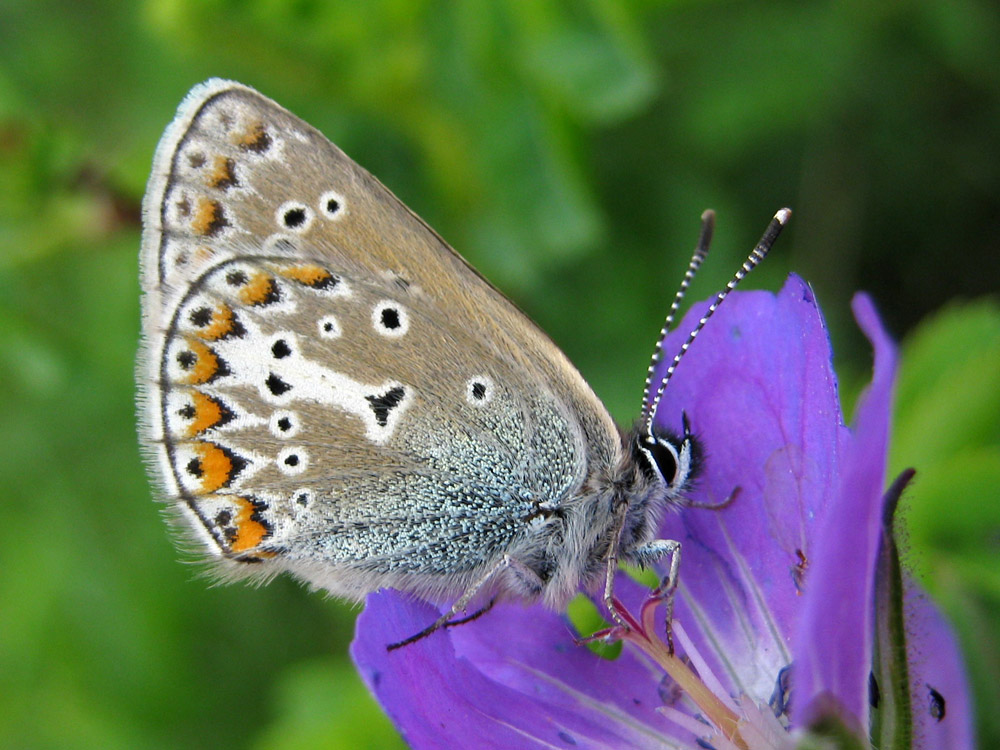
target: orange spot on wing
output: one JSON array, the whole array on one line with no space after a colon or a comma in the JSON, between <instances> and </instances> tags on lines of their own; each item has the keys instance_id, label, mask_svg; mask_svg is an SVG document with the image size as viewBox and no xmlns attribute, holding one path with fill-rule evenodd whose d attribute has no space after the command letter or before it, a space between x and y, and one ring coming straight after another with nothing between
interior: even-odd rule
<instances>
[{"instance_id":1,"label":"orange spot on wing","mask_svg":"<svg viewBox=\"0 0 1000 750\"><path fill-rule=\"evenodd\" d=\"M192 385L200 385L209 381L220 371L220 361L215 352L202 342L191 339L188 343L188 348L195 358L194 362L187 370L188 374L183 382Z\"/></svg>"},{"instance_id":2,"label":"orange spot on wing","mask_svg":"<svg viewBox=\"0 0 1000 750\"><path fill-rule=\"evenodd\" d=\"M213 492L227 485L232 479L242 466L237 466L233 454L218 445L208 442L202 442L195 445L195 450L198 455L201 486L201 492L205 494Z\"/></svg>"},{"instance_id":3,"label":"orange spot on wing","mask_svg":"<svg viewBox=\"0 0 1000 750\"><path fill-rule=\"evenodd\" d=\"M277 288L274 278L263 272L257 272L242 287L239 295L242 302L250 306L269 304L277 299Z\"/></svg>"},{"instance_id":4,"label":"orange spot on wing","mask_svg":"<svg viewBox=\"0 0 1000 750\"><path fill-rule=\"evenodd\" d=\"M260 544L262 540L270 534L270 528L260 519L259 506L243 497L235 498L238 504L239 509L234 522L236 536L231 543L231 551L235 553L241 553L254 548Z\"/></svg>"},{"instance_id":5,"label":"orange spot on wing","mask_svg":"<svg viewBox=\"0 0 1000 750\"><path fill-rule=\"evenodd\" d=\"M207 326L196 332L201 338L212 341L219 339L231 334L235 331L235 319L233 311L228 305L220 304L212 311L212 319L208 326Z\"/></svg>"},{"instance_id":6,"label":"orange spot on wing","mask_svg":"<svg viewBox=\"0 0 1000 750\"><path fill-rule=\"evenodd\" d=\"M224 213L222 204L218 201L207 198L200 197L191 222L191 228L194 233L201 236L213 236L230 224Z\"/></svg>"},{"instance_id":7,"label":"orange spot on wing","mask_svg":"<svg viewBox=\"0 0 1000 750\"><path fill-rule=\"evenodd\" d=\"M245 150L261 153L267 150L270 146L271 142L271 138L262 123L258 122L247 127L245 131L235 134L233 138L234 144Z\"/></svg>"},{"instance_id":8,"label":"orange spot on wing","mask_svg":"<svg viewBox=\"0 0 1000 750\"><path fill-rule=\"evenodd\" d=\"M211 172L207 176L207 183L209 187L219 189L224 191L237 185L238 181L235 174L235 163L233 159L222 156L215 156Z\"/></svg>"},{"instance_id":9,"label":"orange spot on wing","mask_svg":"<svg viewBox=\"0 0 1000 750\"><path fill-rule=\"evenodd\" d=\"M280 272L283 276L308 286L319 286L329 282L333 278L331 273L320 266L312 264L293 266L282 269Z\"/></svg>"},{"instance_id":10,"label":"orange spot on wing","mask_svg":"<svg viewBox=\"0 0 1000 750\"><path fill-rule=\"evenodd\" d=\"M198 391L193 391L192 398L195 415L188 429L188 436L193 437L215 426L224 420L227 412L218 401Z\"/></svg>"}]
</instances>

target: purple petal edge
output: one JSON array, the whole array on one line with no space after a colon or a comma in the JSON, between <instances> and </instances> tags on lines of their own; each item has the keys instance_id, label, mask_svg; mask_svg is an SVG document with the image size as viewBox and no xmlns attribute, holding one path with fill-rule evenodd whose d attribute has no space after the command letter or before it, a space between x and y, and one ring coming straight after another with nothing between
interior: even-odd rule
<instances>
[{"instance_id":1,"label":"purple petal edge","mask_svg":"<svg viewBox=\"0 0 1000 750\"><path fill-rule=\"evenodd\" d=\"M793 642L795 656L793 725L802 726L815 719L815 712L836 705L844 712L844 718L864 728L869 724L868 680L873 652L873 588L881 519L894 380L897 362L896 348L883 327L869 296L858 294L851 303L856 320L874 347L873 379L859 401L853 427L841 448L839 495L820 527L807 582L806 605Z\"/></svg>"}]
</instances>

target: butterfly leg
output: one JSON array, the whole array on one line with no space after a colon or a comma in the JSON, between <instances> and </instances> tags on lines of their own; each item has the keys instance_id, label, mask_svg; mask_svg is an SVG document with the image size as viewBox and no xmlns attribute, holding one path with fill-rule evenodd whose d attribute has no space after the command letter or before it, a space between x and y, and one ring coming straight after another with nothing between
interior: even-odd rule
<instances>
[{"instance_id":1,"label":"butterfly leg","mask_svg":"<svg viewBox=\"0 0 1000 750\"><path fill-rule=\"evenodd\" d=\"M659 584L651 593L650 598L664 602L666 614L665 624L667 645L671 654L674 652L672 628L672 619L674 598L678 583L681 543L674 540L663 539L652 541L628 551L629 560L642 567L650 567L666 556L670 556L668 571ZM619 552L627 508L624 504L618 521L614 544L608 552L604 596L605 606L615 623L621 627L628 627L626 620L619 611L620 604L613 597L614 579L618 566Z\"/></svg>"},{"instance_id":2,"label":"butterfly leg","mask_svg":"<svg viewBox=\"0 0 1000 750\"><path fill-rule=\"evenodd\" d=\"M492 609L498 600L495 596L485 605L471 614L467 615L463 617L447 621L440 627L445 628L449 628L468 623L473 621L484 615Z\"/></svg>"},{"instance_id":3,"label":"butterfly leg","mask_svg":"<svg viewBox=\"0 0 1000 750\"><path fill-rule=\"evenodd\" d=\"M673 608L675 595L678 584L679 567L681 558L681 542L665 539L653 541L636 550L634 554L639 561L647 560L653 562L661 559L665 556L670 555L668 571L650 597L664 602L665 610L665 627L667 644L670 654L674 653L672 626Z\"/></svg>"},{"instance_id":4,"label":"butterfly leg","mask_svg":"<svg viewBox=\"0 0 1000 750\"><path fill-rule=\"evenodd\" d=\"M616 552L612 550L608 558L606 570L606 577L604 591L604 599L605 607L608 612L617 625L621 627L628 627L626 621L620 614L618 610L618 605L614 598L613 592L614 586L614 576L617 571L618 561L618 557Z\"/></svg>"},{"instance_id":5,"label":"butterfly leg","mask_svg":"<svg viewBox=\"0 0 1000 750\"><path fill-rule=\"evenodd\" d=\"M628 624L619 611L619 605L614 596L614 577L617 572L619 558L618 553L621 543L621 539L624 529L628 505L622 502L618 508L616 515L614 540L608 552L606 567L606 574L604 592L604 599L605 607L618 627L628 628Z\"/></svg>"},{"instance_id":6,"label":"butterfly leg","mask_svg":"<svg viewBox=\"0 0 1000 750\"><path fill-rule=\"evenodd\" d=\"M426 628L401 641L387 645L387 650L392 651L420 640L440 629L450 627L474 620L489 611L496 602L495 598L479 610L468 616L454 619L457 614L464 611L468 605L488 582L505 569L511 569L522 583L541 591L542 582L537 574L522 562L508 555L504 555L500 560L462 594L445 613Z\"/></svg>"}]
</instances>

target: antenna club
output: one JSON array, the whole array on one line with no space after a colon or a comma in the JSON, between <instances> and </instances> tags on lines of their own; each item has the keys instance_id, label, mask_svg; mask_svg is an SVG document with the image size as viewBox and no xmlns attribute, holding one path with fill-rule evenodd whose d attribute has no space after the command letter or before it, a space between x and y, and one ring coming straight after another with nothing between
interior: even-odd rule
<instances>
[{"instance_id":1,"label":"antenna club","mask_svg":"<svg viewBox=\"0 0 1000 750\"><path fill-rule=\"evenodd\" d=\"M792 209L785 207L776 212L774 219L782 225L786 225L790 221L792 214Z\"/></svg>"}]
</instances>

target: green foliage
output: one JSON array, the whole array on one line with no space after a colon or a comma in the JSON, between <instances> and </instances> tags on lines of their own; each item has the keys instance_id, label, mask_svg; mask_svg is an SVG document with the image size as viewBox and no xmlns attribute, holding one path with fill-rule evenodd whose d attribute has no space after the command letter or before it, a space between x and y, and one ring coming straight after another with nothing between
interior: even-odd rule
<instances>
[{"instance_id":1,"label":"green foliage","mask_svg":"<svg viewBox=\"0 0 1000 750\"><path fill-rule=\"evenodd\" d=\"M261 750L286 750L351 748L355 750L383 750L401 745L400 737L386 721L377 705L371 700L353 666L338 658L319 658L308 662L291 666L282 673L276 687L275 720L260 732L252 746Z\"/></svg>"},{"instance_id":2,"label":"green foliage","mask_svg":"<svg viewBox=\"0 0 1000 750\"><path fill-rule=\"evenodd\" d=\"M138 208L155 143L184 93L197 81L220 75L250 83L320 128L411 205L555 337L622 421L634 417L652 341L708 206L719 211L716 247L691 296L704 298L728 278L777 207L792 205L793 225L750 284L775 289L790 268L814 283L831 325L845 381L858 381L869 351L847 315L849 294L866 287L900 336L949 300L994 293L1000 269L995 230L1000 190L1000 10L988 0L880 4L500 1L147 0L137 3L6 0L0 7L0 475L5 520L0 527L0 747L388 746L393 735L351 673L345 655L353 614L281 580L261 589L209 586L193 566L179 565L143 473L134 433L132 369L138 329ZM998 330L996 303L950 308L908 340L893 464L917 466L919 480L907 497L910 554L926 584L959 624L977 681L983 747L1000 743L997 628Z\"/></svg>"},{"instance_id":3,"label":"green foliage","mask_svg":"<svg viewBox=\"0 0 1000 750\"><path fill-rule=\"evenodd\" d=\"M587 638L599 631L611 627L612 623L607 620L591 598L581 593L572 599L568 605L566 614L578 637ZM587 642L585 646L594 653L603 658L611 660L617 659L623 649L623 643L619 641L608 643L602 640Z\"/></svg>"}]
</instances>

